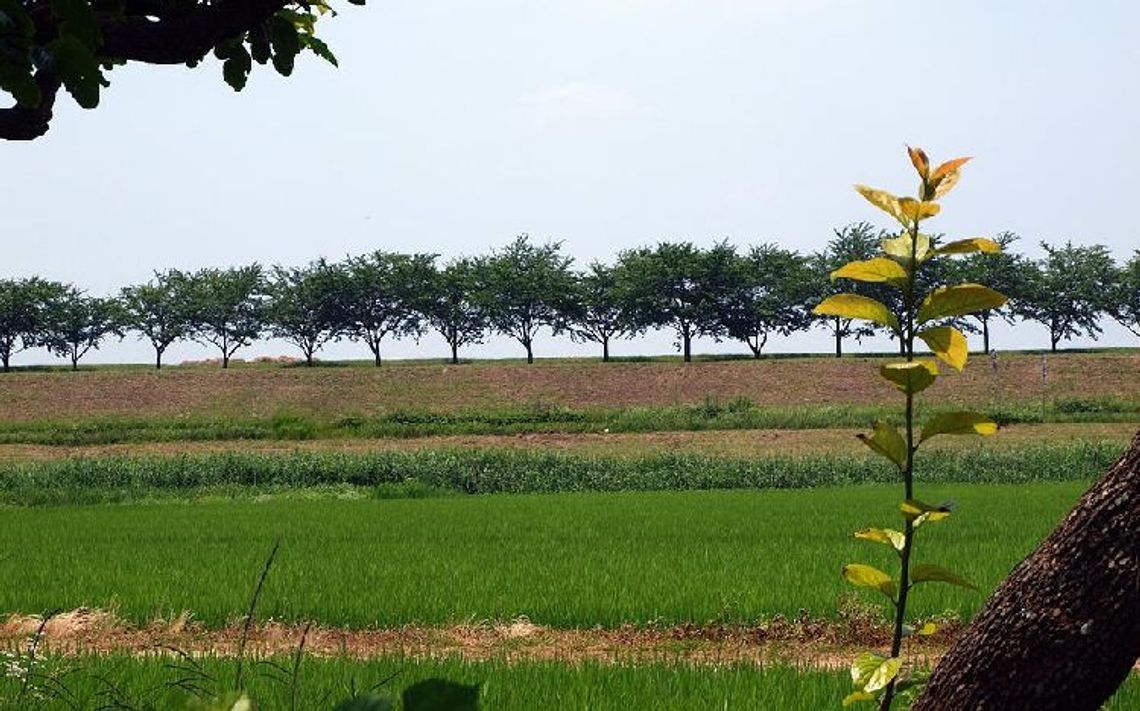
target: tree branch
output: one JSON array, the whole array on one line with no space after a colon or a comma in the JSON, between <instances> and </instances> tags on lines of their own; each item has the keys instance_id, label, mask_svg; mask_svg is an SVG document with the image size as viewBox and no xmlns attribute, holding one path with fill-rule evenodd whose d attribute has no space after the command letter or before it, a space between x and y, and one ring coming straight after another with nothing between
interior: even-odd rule
<instances>
[{"instance_id":1,"label":"tree branch","mask_svg":"<svg viewBox=\"0 0 1140 711\"><path fill-rule=\"evenodd\" d=\"M99 14L102 42L98 55L102 59L144 62L154 64L179 64L199 61L219 43L258 26L294 0L230 0L213 4L198 4L191 9L159 14L159 6L137 1L128 5L128 11L140 13L124 15ZM54 72L42 69L34 76L42 94L41 105L31 108L16 106L0 110L0 140L34 140L48 132L56 96L61 86L60 79ZM37 43L45 44L58 36L57 20L43 4L30 11L36 25Z\"/></svg>"}]
</instances>

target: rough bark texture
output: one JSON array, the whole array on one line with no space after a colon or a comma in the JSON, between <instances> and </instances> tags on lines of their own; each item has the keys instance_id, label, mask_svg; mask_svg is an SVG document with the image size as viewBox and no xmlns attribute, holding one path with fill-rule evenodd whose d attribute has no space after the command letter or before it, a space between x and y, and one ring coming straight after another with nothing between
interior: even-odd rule
<instances>
[{"instance_id":1,"label":"rough bark texture","mask_svg":"<svg viewBox=\"0 0 1140 711\"><path fill-rule=\"evenodd\" d=\"M1140 654L1140 432L1123 458L1093 487L1038 549L1018 566L987 602L986 606L935 669L930 683L911 711L1006 709L1074 711L1098 709L1126 678Z\"/></svg>"}]
</instances>

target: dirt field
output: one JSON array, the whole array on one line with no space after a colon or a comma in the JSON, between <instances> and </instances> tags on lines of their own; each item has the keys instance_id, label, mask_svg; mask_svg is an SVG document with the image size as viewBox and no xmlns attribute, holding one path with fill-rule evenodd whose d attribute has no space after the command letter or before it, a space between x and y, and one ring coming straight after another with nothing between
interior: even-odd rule
<instances>
[{"instance_id":1,"label":"dirt field","mask_svg":"<svg viewBox=\"0 0 1140 711\"><path fill-rule=\"evenodd\" d=\"M195 416L268 417L284 410L330 416L380 413L397 409L448 411L482 408L515 408L542 405L590 408L693 404L715 398L723 403L742 395L760 406L774 407L819 404L872 404L897 401L897 392L874 374L882 359L802 359L681 363L663 362L627 363L561 362L526 365L487 363L455 366L427 365L389 365L381 368L349 367L319 369L258 367L236 368L228 371L173 367L157 372L134 369L109 369L77 372L17 372L0 377L0 421L62 420L101 416ZM1140 354L1061 354L1048 357L1048 381L1042 382L1042 356L1003 355L996 373L987 358L975 358L961 375L949 371L928 392L930 396L961 403L1032 402L1045 398L1103 398L1140 399Z\"/></svg>"},{"instance_id":2,"label":"dirt field","mask_svg":"<svg viewBox=\"0 0 1140 711\"><path fill-rule=\"evenodd\" d=\"M461 448L553 450L576 454L610 456L639 456L679 452L741 458L817 454L861 455L869 452L854 436L863 430L833 429L809 430L740 430L597 434L591 433L533 433L501 436L487 435L436 436L405 439L332 439L303 441L239 440L192 442L165 442L80 446L24 445L0 445L0 461L12 462L66 458L122 456L167 456L232 452L277 453L333 451L362 453L395 450ZM1002 428L1000 436L988 438L949 437L933 440L926 446L937 449L1007 448L1030 444L1082 441L1127 444L1140 426L1130 423L1066 423L1037 425L1012 425Z\"/></svg>"}]
</instances>

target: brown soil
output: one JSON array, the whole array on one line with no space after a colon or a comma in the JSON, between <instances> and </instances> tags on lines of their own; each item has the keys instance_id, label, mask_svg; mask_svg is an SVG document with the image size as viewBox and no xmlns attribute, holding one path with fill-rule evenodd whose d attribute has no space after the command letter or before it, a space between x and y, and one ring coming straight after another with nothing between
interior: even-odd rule
<instances>
[{"instance_id":1,"label":"brown soil","mask_svg":"<svg viewBox=\"0 0 1140 711\"><path fill-rule=\"evenodd\" d=\"M549 450L600 456L643 456L656 453L681 452L730 457L793 456L809 454L861 455L868 452L854 436L861 430L828 429L824 430L745 430L632 433L533 433L501 436L489 435L439 436L405 439L332 439L308 441L276 441L238 440L195 442L170 442L77 446L30 445L0 445L0 460L17 461L87 457L132 456L156 456L234 452L263 453L282 453L336 451L364 453L397 450L458 448ZM1067 423L1038 425L1013 425L1004 427L997 438L947 438L932 441L929 446L946 449L1007 448L1037 443L1076 441L1127 443L1136 434L1137 425L1129 423Z\"/></svg>"},{"instance_id":2,"label":"brown soil","mask_svg":"<svg viewBox=\"0 0 1140 711\"><path fill-rule=\"evenodd\" d=\"M775 663L834 667L846 666L859 650L890 645L887 627L858 615L835 621L776 619L750 626L722 626L718 625L605 629L554 629L535 625L526 619L441 627L408 626L397 629L355 630L269 623L253 627L247 645L247 653L261 657L294 653L303 635L307 654L364 658L394 655L418 657L460 657L471 660L504 659L509 661L612 662L642 662L659 661L696 664ZM207 630L184 616L172 621L156 621L144 627L130 626L106 611L81 609L54 616L44 626L38 649L47 653L172 653L236 655L242 628L238 623L219 630ZM14 615L0 626L0 645L13 650L28 644L42 624L41 617ZM938 658L961 629L956 623L947 623L935 635L914 640L907 653L928 659Z\"/></svg>"},{"instance_id":3,"label":"brown soil","mask_svg":"<svg viewBox=\"0 0 1140 711\"><path fill-rule=\"evenodd\" d=\"M526 407L541 404L578 408L652 406L701 403L712 397L724 402L743 395L762 407L822 404L871 404L897 401L897 392L874 375L882 359L801 359L683 363L665 362L626 363L558 362L523 365L496 363L450 366L422 364L308 369L267 366L238 367L225 371L196 367L172 367L159 372L124 368L77 372L18 372L0 377L0 421L71 420L102 416L183 416L268 417L282 411L306 412L322 416L365 415L403 408L442 410ZM1041 356L1003 355L996 373L986 358L974 359L962 374L948 372L927 392L944 401L977 403L1071 397L1140 399L1140 354L1059 354L1048 358L1048 383L1042 383Z\"/></svg>"}]
</instances>

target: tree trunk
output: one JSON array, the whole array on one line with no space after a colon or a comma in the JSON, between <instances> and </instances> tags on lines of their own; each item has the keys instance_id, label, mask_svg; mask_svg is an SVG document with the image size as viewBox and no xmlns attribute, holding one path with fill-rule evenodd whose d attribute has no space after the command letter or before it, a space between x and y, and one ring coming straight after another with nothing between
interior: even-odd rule
<instances>
[{"instance_id":1,"label":"tree trunk","mask_svg":"<svg viewBox=\"0 0 1140 711\"><path fill-rule=\"evenodd\" d=\"M533 358L532 341L528 339L525 341L524 345L526 349L527 359L528 364L533 364Z\"/></svg>"},{"instance_id":2,"label":"tree trunk","mask_svg":"<svg viewBox=\"0 0 1140 711\"><path fill-rule=\"evenodd\" d=\"M378 345L377 348L373 351L374 355L374 364L377 368L381 366L381 357L379 347Z\"/></svg>"},{"instance_id":3,"label":"tree trunk","mask_svg":"<svg viewBox=\"0 0 1140 711\"><path fill-rule=\"evenodd\" d=\"M457 340L450 340L451 356L451 363L456 365L459 363L458 354L458 344Z\"/></svg>"},{"instance_id":4,"label":"tree trunk","mask_svg":"<svg viewBox=\"0 0 1140 711\"><path fill-rule=\"evenodd\" d=\"M982 320L983 332L983 341L984 353L988 354L990 351L990 338L988 326L988 318Z\"/></svg>"},{"instance_id":5,"label":"tree trunk","mask_svg":"<svg viewBox=\"0 0 1140 711\"><path fill-rule=\"evenodd\" d=\"M4 353L0 358L2 358L2 368L4 373L10 373L10 356L8 353Z\"/></svg>"},{"instance_id":6,"label":"tree trunk","mask_svg":"<svg viewBox=\"0 0 1140 711\"><path fill-rule=\"evenodd\" d=\"M610 358L609 351L609 337L602 337L603 355L603 362L609 362Z\"/></svg>"},{"instance_id":7,"label":"tree trunk","mask_svg":"<svg viewBox=\"0 0 1140 711\"><path fill-rule=\"evenodd\" d=\"M691 336L688 332L682 333L683 345L683 361L687 363L691 361Z\"/></svg>"},{"instance_id":8,"label":"tree trunk","mask_svg":"<svg viewBox=\"0 0 1140 711\"><path fill-rule=\"evenodd\" d=\"M842 358L842 331L839 324L839 320L837 317L834 331L835 335L835 354L836 358Z\"/></svg>"},{"instance_id":9,"label":"tree trunk","mask_svg":"<svg viewBox=\"0 0 1140 711\"><path fill-rule=\"evenodd\" d=\"M228 369L229 362L230 356L223 351L222 368L224 369Z\"/></svg>"},{"instance_id":10,"label":"tree trunk","mask_svg":"<svg viewBox=\"0 0 1140 711\"><path fill-rule=\"evenodd\" d=\"M72 371L74 372L78 371L78 363L79 359L77 355L73 353L71 356Z\"/></svg>"},{"instance_id":11,"label":"tree trunk","mask_svg":"<svg viewBox=\"0 0 1140 711\"><path fill-rule=\"evenodd\" d=\"M1140 654L1140 596L1136 587L1140 576L1140 432L1125 455L1081 499L1076 506L1031 556L1018 565L935 669L931 681L911 711L932 711L990 709L1031 709L1035 711L1078 711L1098 709L1126 678Z\"/></svg>"},{"instance_id":12,"label":"tree trunk","mask_svg":"<svg viewBox=\"0 0 1140 711\"><path fill-rule=\"evenodd\" d=\"M305 350L306 366L311 367L314 365L313 350Z\"/></svg>"},{"instance_id":13,"label":"tree trunk","mask_svg":"<svg viewBox=\"0 0 1140 711\"><path fill-rule=\"evenodd\" d=\"M162 365L162 350L157 348L156 348L156 355L155 364L156 370L161 369Z\"/></svg>"}]
</instances>

